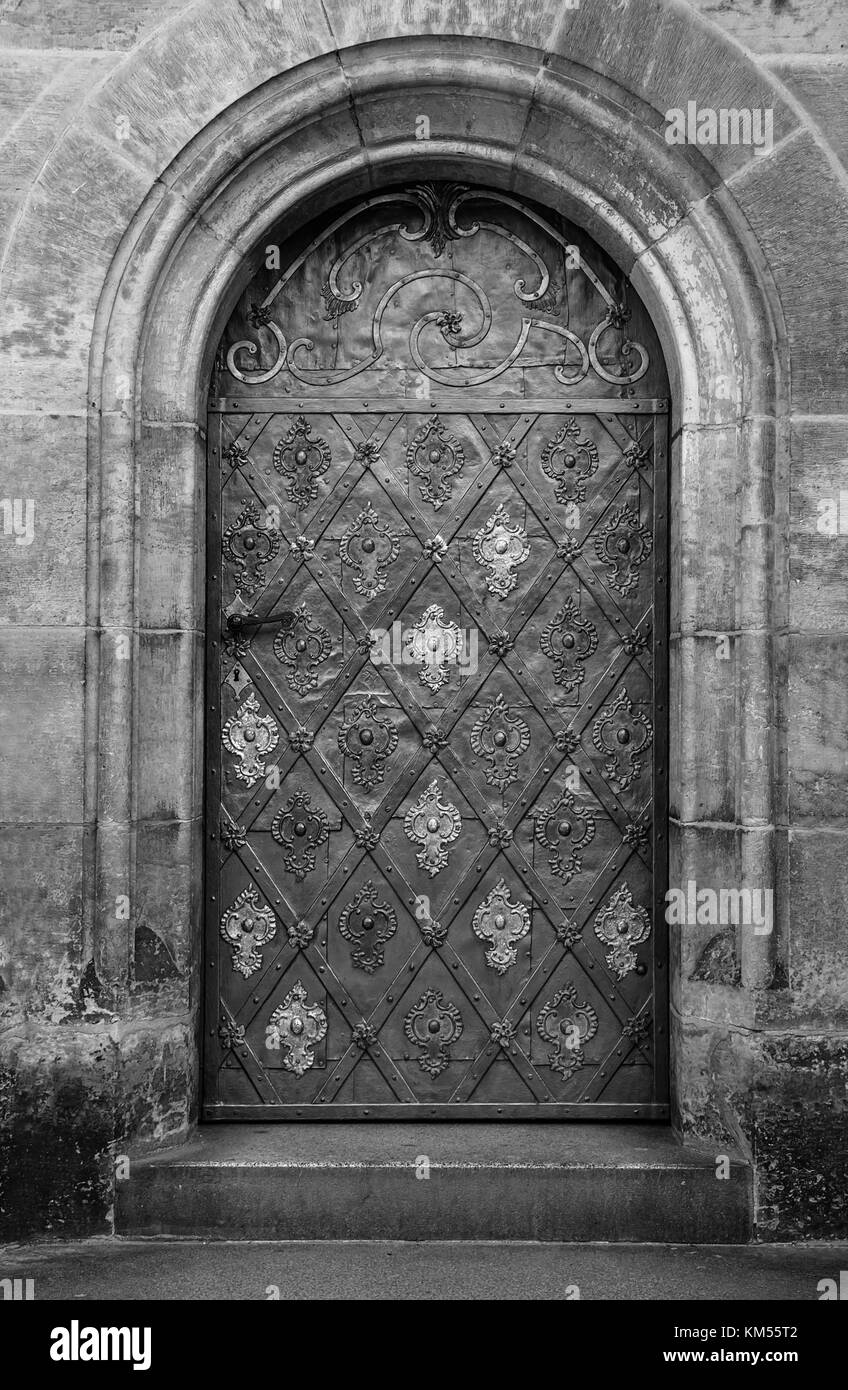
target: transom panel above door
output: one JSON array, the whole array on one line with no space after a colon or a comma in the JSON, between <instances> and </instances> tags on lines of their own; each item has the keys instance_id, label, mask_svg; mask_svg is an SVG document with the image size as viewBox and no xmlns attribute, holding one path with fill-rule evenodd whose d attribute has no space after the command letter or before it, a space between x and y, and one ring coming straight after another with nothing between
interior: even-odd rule
<instances>
[{"instance_id":1,"label":"transom panel above door","mask_svg":"<svg viewBox=\"0 0 848 1390\"><path fill-rule=\"evenodd\" d=\"M667 384L655 334L638 300L586 235L498 193L431 184L366 200L256 272L223 337L209 417L206 986L204 1115L208 1118L663 1118L667 1113L665 946Z\"/></svg>"}]
</instances>

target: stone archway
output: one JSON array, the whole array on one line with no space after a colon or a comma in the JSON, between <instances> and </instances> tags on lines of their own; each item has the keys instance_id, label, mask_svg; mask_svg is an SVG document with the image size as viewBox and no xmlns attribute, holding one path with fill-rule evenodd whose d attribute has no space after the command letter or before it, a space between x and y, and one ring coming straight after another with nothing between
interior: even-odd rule
<instances>
[{"instance_id":1,"label":"stone archway","mask_svg":"<svg viewBox=\"0 0 848 1390\"><path fill-rule=\"evenodd\" d=\"M112 921L115 896L127 890L161 904L160 922L180 962L195 961L200 921L199 642L202 625L202 444L197 428L217 334L248 273L250 251L282 216L299 225L332 202L403 175L453 177L517 190L583 224L628 273L657 325L681 409L673 456L672 689L672 874L681 883L721 857L733 860L740 884L772 885L775 877L773 794L773 520L786 501L779 492L778 423L785 408L782 337L767 271L749 229L711 169L664 146L659 117L609 77L549 67L536 85L513 42L488 44L484 64L461 42L442 39L423 67L427 40L404 40L346 54L343 79L334 58L305 64L294 83L278 77L234 104L191 141L147 199L111 268L95 331L90 397L100 406L92 437L97 566L96 627L135 635L135 662L118 661L104 641L91 656L99 693L89 712L99 745L95 960L99 976L120 994L131 946ZM702 1064L712 1042L710 988L686 982L703 939L676 942L671 983L677 1032L672 1049L678 1111L687 1131L714 1129L717 1100ZM152 1056L167 1048L186 1096L195 1094L194 985L137 1021ZM742 989L732 997L734 1022L743 1028L752 1018L752 994L772 977L774 938L742 940ZM414 138L416 108L434 101L450 113L451 130L421 142ZM741 658L729 683L714 661L714 632L733 632ZM722 756L721 719L737 729L735 757ZM146 728L158 729L160 759L145 758ZM140 1140L156 1139L150 1117L142 1113L133 1127ZM349 84L356 90L358 134L351 139ZM717 1127L733 1133L735 1117L721 1115Z\"/></svg>"}]
</instances>

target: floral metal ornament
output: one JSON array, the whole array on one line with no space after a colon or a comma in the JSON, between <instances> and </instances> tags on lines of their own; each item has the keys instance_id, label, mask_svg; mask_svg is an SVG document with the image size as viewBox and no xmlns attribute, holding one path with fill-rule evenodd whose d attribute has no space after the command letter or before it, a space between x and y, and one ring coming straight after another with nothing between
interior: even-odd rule
<instances>
[{"instance_id":1,"label":"floral metal ornament","mask_svg":"<svg viewBox=\"0 0 848 1390\"><path fill-rule=\"evenodd\" d=\"M311 424L300 415L284 437L278 441L273 454L273 465L281 475L289 497L298 511L306 510L318 495L318 479L329 469L331 462L331 451L325 440L319 436L313 439Z\"/></svg>"},{"instance_id":2,"label":"floral metal ornament","mask_svg":"<svg viewBox=\"0 0 848 1390\"><path fill-rule=\"evenodd\" d=\"M651 921L645 909L633 903L630 887L625 882L612 896L607 904L596 915L594 930L599 940L610 948L605 957L608 966L620 981L637 966L637 955L633 948L647 940L651 931Z\"/></svg>"},{"instance_id":3,"label":"floral metal ornament","mask_svg":"<svg viewBox=\"0 0 848 1390\"><path fill-rule=\"evenodd\" d=\"M380 839L380 831L368 824L363 828L358 828L354 830L354 842L358 848L368 851L373 851L379 843Z\"/></svg>"},{"instance_id":4,"label":"floral metal ornament","mask_svg":"<svg viewBox=\"0 0 848 1390\"><path fill-rule=\"evenodd\" d=\"M642 772L641 755L650 748L653 738L653 726L647 714L635 707L627 694L626 687L622 686L617 698L602 710L593 727L593 745L605 759L604 774L615 792L624 792Z\"/></svg>"},{"instance_id":5,"label":"floral metal ornament","mask_svg":"<svg viewBox=\"0 0 848 1390\"><path fill-rule=\"evenodd\" d=\"M582 549L582 542L578 541L575 537L564 537L558 544L556 550L557 557L567 563L572 563L580 556Z\"/></svg>"},{"instance_id":6,"label":"floral metal ornament","mask_svg":"<svg viewBox=\"0 0 848 1390\"><path fill-rule=\"evenodd\" d=\"M378 1040L376 1029L368 1022L363 1020L351 1030L351 1043L364 1052L375 1046Z\"/></svg>"},{"instance_id":7,"label":"floral metal ornament","mask_svg":"<svg viewBox=\"0 0 848 1390\"><path fill-rule=\"evenodd\" d=\"M381 900L372 880L368 880L341 912L338 924L340 935L354 948L351 952L352 965L371 975L384 964L384 947L397 931L397 914L389 902Z\"/></svg>"},{"instance_id":8,"label":"floral metal ornament","mask_svg":"<svg viewBox=\"0 0 848 1390\"><path fill-rule=\"evenodd\" d=\"M220 934L232 947L233 969L247 979L261 967L263 960L260 948L276 935L276 923L273 911L262 902L258 890L251 882L236 898L221 916Z\"/></svg>"},{"instance_id":9,"label":"floral metal ornament","mask_svg":"<svg viewBox=\"0 0 848 1390\"><path fill-rule=\"evenodd\" d=\"M386 762L396 748L398 741L398 731L376 696L370 694L354 705L350 719L343 724L338 734L338 746L343 756L350 759L353 782L368 792L384 780Z\"/></svg>"},{"instance_id":10,"label":"floral metal ornament","mask_svg":"<svg viewBox=\"0 0 848 1390\"><path fill-rule=\"evenodd\" d=\"M621 636L620 640L625 651L630 657L645 651L649 648L651 639L651 629L649 625L641 631L634 630Z\"/></svg>"},{"instance_id":11,"label":"floral metal ornament","mask_svg":"<svg viewBox=\"0 0 848 1390\"><path fill-rule=\"evenodd\" d=\"M576 601L570 595L543 630L539 643L541 651L553 664L553 679L568 693L576 691L585 678L585 663L591 658L598 646L598 633L594 623L582 616Z\"/></svg>"},{"instance_id":12,"label":"floral metal ornament","mask_svg":"<svg viewBox=\"0 0 848 1390\"><path fill-rule=\"evenodd\" d=\"M226 1017L218 1026L218 1036L221 1046L225 1051L232 1050L243 1043L245 1039L245 1027Z\"/></svg>"},{"instance_id":13,"label":"floral metal ornament","mask_svg":"<svg viewBox=\"0 0 848 1390\"><path fill-rule=\"evenodd\" d=\"M566 919L556 925L554 929L557 941L565 950L572 950L582 939L581 928L574 922Z\"/></svg>"},{"instance_id":14,"label":"floral metal ornament","mask_svg":"<svg viewBox=\"0 0 848 1390\"><path fill-rule=\"evenodd\" d=\"M379 446L372 440L365 440L357 443L354 451L353 462L361 465L364 470L372 468L382 461Z\"/></svg>"},{"instance_id":15,"label":"floral metal ornament","mask_svg":"<svg viewBox=\"0 0 848 1390\"><path fill-rule=\"evenodd\" d=\"M644 850L648 847L650 839L650 827L644 823L631 823L626 826L622 836L623 843L639 850Z\"/></svg>"},{"instance_id":16,"label":"floral metal ornament","mask_svg":"<svg viewBox=\"0 0 848 1390\"><path fill-rule=\"evenodd\" d=\"M507 509L502 503L476 533L472 542L472 551L476 562L487 570L488 590L502 600L517 586L517 568L526 562L530 553L530 547L525 528L520 523L512 524Z\"/></svg>"},{"instance_id":17,"label":"floral metal ornament","mask_svg":"<svg viewBox=\"0 0 848 1390\"><path fill-rule=\"evenodd\" d=\"M300 919L295 923L287 926L286 932L289 945L294 950L305 950L314 938L316 928L305 919Z\"/></svg>"},{"instance_id":18,"label":"floral metal ornament","mask_svg":"<svg viewBox=\"0 0 848 1390\"><path fill-rule=\"evenodd\" d=\"M497 1021L491 1025L490 1034L490 1038L492 1043L505 1049L509 1049L515 1038L516 1034L516 1026L505 1019Z\"/></svg>"},{"instance_id":19,"label":"floral metal ornament","mask_svg":"<svg viewBox=\"0 0 848 1390\"><path fill-rule=\"evenodd\" d=\"M247 832L245 827L235 823L222 809L222 815L220 827L220 839L226 851L232 852L245 847L247 843Z\"/></svg>"},{"instance_id":20,"label":"floral metal ornament","mask_svg":"<svg viewBox=\"0 0 848 1390\"><path fill-rule=\"evenodd\" d=\"M234 470L249 463L250 459L248 454L244 447L238 442L234 441L229 446L223 455L224 461L228 463Z\"/></svg>"},{"instance_id":21,"label":"floral metal ornament","mask_svg":"<svg viewBox=\"0 0 848 1390\"><path fill-rule=\"evenodd\" d=\"M587 809L578 805L571 790L564 790L556 800L535 812L535 837L537 842L548 851L548 867L550 872L567 883L582 870L582 851L593 841L595 834L595 821Z\"/></svg>"},{"instance_id":22,"label":"floral metal ornament","mask_svg":"<svg viewBox=\"0 0 848 1390\"><path fill-rule=\"evenodd\" d=\"M502 442L496 446L491 456L491 462L497 468L509 469L515 463L516 457L516 450L514 446L507 442Z\"/></svg>"},{"instance_id":23,"label":"floral metal ornament","mask_svg":"<svg viewBox=\"0 0 848 1390\"><path fill-rule=\"evenodd\" d=\"M531 736L529 727L522 717L511 709L500 692L486 707L472 728L470 739L472 749L476 756L485 760L487 765L484 774L487 783L502 792L518 778L517 765L518 759L526 752L530 744Z\"/></svg>"},{"instance_id":24,"label":"floral metal ornament","mask_svg":"<svg viewBox=\"0 0 848 1390\"><path fill-rule=\"evenodd\" d=\"M385 590L388 567L398 558L400 550L399 540L386 521L382 520L369 501L342 537L339 544L339 554L343 563L353 570L352 582L356 591L369 601Z\"/></svg>"},{"instance_id":25,"label":"floral metal ornament","mask_svg":"<svg viewBox=\"0 0 848 1390\"><path fill-rule=\"evenodd\" d=\"M283 1050L282 1065L288 1071L300 1077L315 1064L314 1049L327 1033L327 1015L318 1003L309 1005L307 991L301 982L297 981L280 1006L275 1009L266 1028L266 1047L270 1050Z\"/></svg>"},{"instance_id":26,"label":"floral metal ornament","mask_svg":"<svg viewBox=\"0 0 848 1390\"><path fill-rule=\"evenodd\" d=\"M448 845L457 839L462 825L460 813L453 804L442 800L438 780L434 780L407 813L404 822L405 833L411 841L421 846L416 855L418 866L432 877L439 873L448 863Z\"/></svg>"},{"instance_id":27,"label":"floral metal ornament","mask_svg":"<svg viewBox=\"0 0 848 1390\"><path fill-rule=\"evenodd\" d=\"M318 685L317 669L329 656L332 650L332 639L326 628L314 622L307 606L304 602L284 619L274 639L273 647L275 655L284 668L288 685L299 695L303 696Z\"/></svg>"},{"instance_id":28,"label":"floral metal ornament","mask_svg":"<svg viewBox=\"0 0 848 1390\"><path fill-rule=\"evenodd\" d=\"M653 540L650 530L640 522L637 512L627 504L616 510L595 538L595 552L599 561L607 566L607 581L614 590L623 595L628 593L637 585L639 568L652 554Z\"/></svg>"},{"instance_id":29,"label":"floral metal ornament","mask_svg":"<svg viewBox=\"0 0 848 1390\"><path fill-rule=\"evenodd\" d=\"M555 745L558 751L567 755L573 754L580 747L580 738L576 731L569 729L557 731L555 735Z\"/></svg>"},{"instance_id":30,"label":"floral metal ornament","mask_svg":"<svg viewBox=\"0 0 848 1390\"><path fill-rule=\"evenodd\" d=\"M492 634L489 643L489 653L493 656L501 659L507 656L514 647L514 640L507 631L502 630Z\"/></svg>"},{"instance_id":31,"label":"floral metal ornament","mask_svg":"<svg viewBox=\"0 0 848 1390\"><path fill-rule=\"evenodd\" d=\"M546 445L541 454L541 466L544 473L554 482L556 501L565 504L585 501L587 480L597 471L599 461L598 448L591 439L581 438L579 422L571 417Z\"/></svg>"},{"instance_id":32,"label":"floral metal ornament","mask_svg":"<svg viewBox=\"0 0 848 1390\"><path fill-rule=\"evenodd\" d=\"M463 449L459 440L447 432L439 416L434 414L416 433L407 450L407 464L411 473L423 481L423 486L419 487L419 492L423 500L430 503L436 511L452 496L452 478L461 471L465 461Z\"/></svg>"},{"instance_id":33,"label":"floral metal ornament","mask_svg":"<svg viewBox=\"0 0 848 1390\"><path fill-rule=\"evenodd\" d=\"M235 594L249 598L264 584L266 565L279 553L281 541L278 529L262 523L262 512L257 503L250 502L223 534L222 543L224 558L235 568L234 583Z\"/></svg>"},{"instance_id":34,"label":"floral metal ornament","mask_svg":"<svg viewBox=\"0 0 848 1390\"><path fill-rule=\"evenodd\" d=\"M418 1058L419 1066L432 1077L436 1077L448 1067L450 1059L449 1047L461 1037L464 1026L460 1011L452 1002L444 1000L441 990L427 989L406 1016L404 1022L404 1032L411 1044L423 1050Z\"/></svg>"},{"instance_id":35,"label":"floral metal ornament","mask_svg":"<svg viewBox=\"0 0 848 1390\"><path fill-rule=\"evenodd\" d=\"M300 881L315 868L317 849L327 841L329 833L328 819L323 810L311 808L311 795L303 789L297 789L289 799L285 807L278 810L272 822L271 833L274 839L285 851L282 862L287 871Z\"/></svg>"},{"instance_id":36,"label":"floral metal ornament","mask_svg":"<svg viewBox=\"0 0 848 1390\"><path fill-rule=\"evenodd\" d=\"M531 920L530 911L523 903L514 901L510 898L507 883L501 878L477 909L472 920L472 928L478 938L489 943L485 956L487 964L501 976L517 961L517 945L530 931Z\"/></svg>"},{"instance_id":37,"label":"floral metal ornament","mask_svg":"<svg viewBox=\"0 0 848 1390\"><path fill-rule=\"evenodd\" d=\"M226 722L222 730L222 741L225 748L238 761L235 769L236 777L250 787L266 774L266 757L275 750L279 740L279 727L271 715L259 715L260 705L255 695L251 693L237 711Z\"/></svg>"},{"instance_id":38,"label":"floral metal ornament","mask_svg":"<svg viewBox=\"0 0 848 1390\"><path fill-rule=\"evenodd\" d=\"M312 558L315 552L315 542L305 535L299 534L289 543L289 549L291 556L299 560L304 560Z\"/></svg>"},{"instance_id":39,"label":"floral metal ornament","mask_svg":"<svg viewBox=\"0 0 848 1390\"><path fill-rule=\"evenodd\" d=\"M622 459L626 466L632 469L636 469L650 462L649 455L643 446L634 440L623 452Z\"/></svg>"},{"instance_id":40,"label":"floral metal ornament","mask_svg":"<svg viewBox=\"0 0 848 1390\"><path fill-rule=\"evenodd\" d=\"M419 919L416 911L420 933L424 944L438 951L447 939L448 933L448 925L427 915Z\"/></svg>"},{"instance_id":41,"label":"floral metal ornament","mask_svg":"<svg viewBox=\"0 0 848 1390\"><path fill-rule=\"evenodd\" d=\"M429 244L436 259L440 257L447 242L469 235L478 230L476 224L471 231L459 227L456 222L456 208L461 196L467 191L466 186L453 183L440 184L427 182L413 187L410 191L415 197L424 216L424 222L420 231L410 232L402 230L401 235L412 241L423 240Z\"/></svg>"},{"instance_id":42,"label":"floral metal ornament","mask_svg":"<svg viewBox=\"0 0 848 1390\"><path fill-rule=\"evenodd\" d=\"M622 1036L641 1050L647 1052L649 1048L653 1024L653 1020L649 1011L633 1017L626 1021L622 1029Z\"/></svg>"},{"instance_id":43,"label":"floral metal ornament","mask_svg":"<svg viewBox=\"0 0 848 1390\"><path fill-rule=\"evenodd\" d=\"M459 627L451 621L445 619L443 608L435 603L427 607L419 620L404 635L404 642L409 660L419 667L418 676L419 681L435 694L449 678L449 665L457 661L462 652L463 637Z\"/></svg>"},{"instance_id":44,"label":"floral metal ornament","mask_svg":"<svg viewBox=\"0 0 848 1390\"><path fill-rule=\"evenodd\" d=\"M447 556L448 548L448 544L444 537L439 534L426 538L423 544L423 554L437 566Z\"/></svg>"},{"instance_id":45,"label":"floral metal ornament","mask_svg":"<svg viewBox=\"0 0 848 1390\"><path fill-rule=\"evenodd\" d=\"M537 1019L537 1031L544 1042L552 1044L547 1060L551 1069L567 1080L585 1064L583 1046L596 1034L598 1027L597 1015L588 1003L579 1003L576 987L572 982L567 982L542 1008Z\"/></svg>"}]
</instances>

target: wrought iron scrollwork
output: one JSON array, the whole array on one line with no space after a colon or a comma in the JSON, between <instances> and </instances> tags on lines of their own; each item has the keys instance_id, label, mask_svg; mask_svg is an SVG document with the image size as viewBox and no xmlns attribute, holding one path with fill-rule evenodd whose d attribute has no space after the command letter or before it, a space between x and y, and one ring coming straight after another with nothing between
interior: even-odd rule
<instances>
[{"instance_id":1,"label":"wrought iron scrollwork","mask_svg":"<svg viewBox=\"0 0 848 1390\"><path fill-rule=\"evenodd\" d=\"M484 759L487 765L484 774L487 783L502 793L518 778L517 766L518 760L529 748L531 736L529 727L520 714L512 710L500 692L486 707L472 728L470 739L472 749L476 756Z\"/></svg>"},{"instance_id":2,"label":"wrought iron scrollwork","mask_svg":"<svg viewBox=\"0 0 848 1390\"><path fill-rule=\"evenodd\" d=\"M634 947L647 940L651 931L651 921L645 909L633 902L631 890L625 882L611 897L608 903L597 913L595 921L595 933L599 940L609 947L605 958L608 966L620 980L637 967L637 957Z\"/></svg>"},{"instance_id":3,"label":"wrought iron scrollwork","mask_svg":"<svg viewBox=\"0 0 848 1390\"><path fill-rule=\"evenodd\" d=\"M351 718L344 723L338 735L338 746L343 755L351 760L353 782L368 792L384 780L386 762L398 744L398 731L376 696L368 694L357 703L352 710Z\"/></svg>"},{"instance_id":4,"label":"wrought iron scrollwork","mask_svg":"<svg viewBox=\"0 0 848 1390\"><path fill-rule=\"evenodd\" d=\"M327 1033L327 1015L318 1003L309 1004L307 990L301 982L297 981L280 1006L273 1011L266 1029L266 1047L270 1050L282 1050L282 1066L299 1078L314 1065L315 1058L314 1049Z\"/></svg>"},{"instance_id":5,"label":"wrought iron scrollwork","mask_svg":"<svg viewBox=\"0 0 848 1390\"><path fill-rule=\"evenodd\" d=\"M400 549L399 540L386 521L382 520L369 502L342 537L339 546L339 554L342 562L353 570L352 582L355 590L369 601L385 590L388 567L397 559Z\"/></svg>"},{"instance_id":6,"label":"wrought iron scrollwork","mask_svg":"<svg viewBox=\"0 0 848 1390\"><path fill-rule=\"evenodd\" d=\"M598 470L599 456L597 447L591 439L582 438L579 422L574 418L570 418L546 445L541 454L541 466L543 471L553 482L557 501L567 505L585 501L587 480Z\"/></svg>"},{"instance_id":7,"label":"wrought iron scrollwork","mask_svg":"<svg viewBox=\"0 0 848 1390\"><path fill-rule=\"evenodd\" d=\"M440 1075L451 1061L449 1048L461 1037L464 1025L460 1011L453 1002L444 1000L441 990L427 989L406 1016L404 1022L404 1032L410 1043L422 1050L417 1060L420 1067L432 1077Z\"/></svg>"},{"instance_id":8,"label":"wrought iron scrollwork","mask_svg":"<svg viewBox=\"0 0 848 1390\"><path fill-rule=\"evenodd\" d=\"M233 969L247 979L262 966L261 948L276 935L276 923L273 911L261 902L257 888L251 883L241 892L223 914L220 926L221 935L232 947Z\"/></svg>"},{"instance_id":9,"label":"wrought iron scrollwork","mask_svg":"<svg viewBox=\"0 0 848 1390\"><path fill-rule=\"evenodd\" d=\"M326 628L314 621L307 605L303 602L281 624L273 643L274 653L284 669L289 686L302 697L318 685L318 667L327 660L332 650L332 639Z\"/></svg>"},{"instance_id":10,"label":"wrought iron scrollwork","mask_svg":"<svg viewBox=\"0 0 848 1390\"><path fill-rule=\"evenodd\" d=\"M605 758L604 771L608 781L616 792L626 791L642 771L641 755L648 750L653 740L653 726L647 714L635 706L628 696L626 687L622 686L616 698L602 710L593 727L593 743L598 752Z\"/></svg>"},{"instance_id":11,"label":"wrought iron scrollwork","mask_svg":"<svg viewBox=\"0 0 848 1390\"><path fill-rule=\"evenodd\" d=\"M235 594L249 599L265 583L265 567L279 552L281 542L279 531L261 520L262 513L257 503L250 502L224 533L222 543L224 557L235 568L234 583Z\"/></svg>"},{"instance_id":12,"label":"wrought iron scrollwork","mask_svg":"<svg viewBox=\"0 0 848 1390\"><path fill-rule=\"evenodd\" d=\"M637 585L640 566L651 556L653 541L650 530L641 524L637 513L627 504L616 510L595 538L595 550L598 560L607 567L607 581L614 590L623 595L628 593Z\"/></svg>"},{"instance_id":13,"label":"wrought iron scrollwork","mask_svg":"<svg viewBox=\"0 0 848 1390\"><path fill-rule=\"evenodd\" d=\"M371 975L384 964L384 947L397 931L397 915L391 904L381 899L372 881L368 880L341 912L338 924L340 935L352 946L351 957L353 965Z\"/></svg>"},{"instance_id":14,"label":"wrought iron scrollwork","mask_svg":"<svg viewBox=\"0 0 848 1390\"><path fill-rule=\"evenodd\" d=\"M548 867L550 872L567 883L582 870L582 851L593 841L595 834L595 820L587 809L577 804L573 794L570 790L565 790L553 801L546 806L537 810L535 818L535 837L538 843L548 851Z\"/></svg>"},{"instance_id":15,"label":"wrought iron scrollwork","mask_svg":"<svg viewBox=\"0 0 848 1390\"><path fill-rule=\"evenodd\" d=\"M284 437L278 441L273 454L273 465L281 475L289 497L298 510L306 510L318 497L318 480L331 466L331 451L325 440L319 436L313 439L311 424L300 415Z\"/></svg>"},{"instance_id":16,"label":"wrought iron scrollwork","mask_svg":"<svg viewBox=\"0 0 848 1390\"><path fill-rule=\"evenodd\" d=\"M439 416L435 415L419 428L407 449L407 465L412 474L424 483L418 490L423 500L430 503L436 512L452 495L452 479L461 471L465 461L463 447L459 440L447 431Z\"/></svg>"},{"instance_id":17,"label":"wrought iron scrollwork","mask_svg":"<svg viewBox=\"0 0 848 1390\"><path fill-rule=\"evenodd\" d=\"M222 741L225 748L236 760L236 777L250 787L266 774L266 759L275 749L279 740L279 727L271 715L259 715L260 705L258 699L251 693L233 716L228 719L222 728Z\"/></svg>"},{"instance_id":18,"label":"wrought iron scrollwork","mask_svg":"<svg viewBox=\"0 0 848 1390\"><path fill-rule=\"evenodd\" d=\"M476 533L471 544L475 561L486 569L489 590L499 598L504 599L517 585L517 568L526 562L530 554L530 547L525 528L519 523L511 523L506 506L500 505Z\"/></svg>"},{"instance_id":19,"label":"wrought iron scrollwork","mask_svg":"<svg viewBox=\"0 0 848 1390\"><path fill-rule=\"evenodd\" d=\"M421 617L404 635L404 641L410 660L419 667L418 680L435 694L449 679L449 666L457 661L462 651L463 638L459 627L451 621L445 619L442 607L433 603L427 607Z\"/></svg>"},{"instance_id":20,"label":"wrought iron scrollwork","mask_svg":"<svg viewBox=\"0 0 848 1390\"><path fill-rule=\"evenodd\" d=\"M585 665L597 649L598 633L594 624L582 615L574 599L569 596L543 630L539 643L541 651L553 664L554 681L569 693L579 688L585 677Z\"/></svg>"},{"instance_id":21,"label":"wrought iron scrollwork","mask_svg":"<svg viewBox=\"0 0 848 1390\"><path fill-rule=\"evenodd\" d=\"M542 1008L537 1019L537 1030L543 1041L552 1044L548 1057L548 1065L566 1081L586 1063L582 1047L596 1034L598 1027L597 1014L587 1002L579 1003L576 986L571 981L559 990Z\"/></svg>"},{"instance_id":22,"label":"wrought iron scrollwork","mask_svg":"<svg viewBox=\"0 0 848 1390\"><path fill-rule=\"evenodd\" d=\"M628 337L629 310L604 285L582 256L572 261L569 243L562 233L511 196L490 190L484 195L488 204L516 211L536 227L554 248L567 252L567 276L582 277L599 303L600 319L586 341L560 321L568 285L554 286L545 258L527 240L490 217L476 216L466 223L459 216L469 202L480 201L481 194L461 185L423 184L358 203L313 242L296 264L320 250L332 236L344 238L344 230L367 210L408 207L420 220L418 227L391 215L369 233L353 237L333 258L322 285L323 317L340 330L344 321L361 306L366 287L359 278L343 284L348 264L363 251L379 264L379 242L394 236L429 247L433 263L396 279L382 291L371 315L369 348L352 366L306 366L302 358L315 347L310 337L286 338L274 315L273 302L290 280L296 266L285 272L252 317L252 326L263 335L262 348L270 341L274 355L268 366L245 367L245 359L261 360L263 354L258 341L243 338L227 350L226 367L236 380L257 384L267 382L286 368L294 379L314 386L342 383L378 364L384 353L383 320L399 293L420 281L464 291L472 307L472 314L443 303L423 313L409 330L408 350L413 365L430 380L448 386L474 387L493 380L520 360L531 335L545 334L559 345L560 359L553 371L560 384L572 387L585 380L591 369L604 381L625 390L647 373L650 361L646 349ZM422 343L428 333L457 351L474 349L490 335L494 317L491 301L479 282L460 270L438 263L448 242L477 237L482 233L509 241L513 254L523 259L536 284L529 289L527 273L514 281L512 289L522 311L514 342L500 361L481 370L454 369L450 375L429 360Z\"/></svg>"},{"instance_id":23,"label":"wrought iron scrollwork","mask_svg":"<svg viewBox=\"0 0 848 1390\"><path fill-rule=\"evenodd\" d=\"M472 927L478 938L488 943L486 954L487 964L501 976L516 962L518 943L529 933L531 923L530 912L526 905L511 899L506 881L501 878L477 909L472 920Z\"/></svg>"},{"instance_id":24,"label":"wrought iron scrollwork","mask_svg":"<svg viewBox=\"0 0 848 1390\"><path fill-rule=\"evenodd\" d=\"M407 813L404 824L405 833L410 840L420 846L415 856L420 867L432 877L439 873L448 863L448 846L456 840L460 833L462 824L460 813L453 804L442 800L440 785L436 778L426 789Z\"/></svg>"},{"instance_id":25,"label":"wrought iron scrollwork","mask_svg":"<svg viewBox=\"0 0 848 1390\"><path fill-rule=\"evenodd\" d=\"M315 868L317 851L328 839L329 823L326 814L319 808L312 809L310 793L298 788L288 800L286 806L278 810L272 822L271 833L274 839L284 850L283 865L299 882Z\"/></svg>"}]
</instances>

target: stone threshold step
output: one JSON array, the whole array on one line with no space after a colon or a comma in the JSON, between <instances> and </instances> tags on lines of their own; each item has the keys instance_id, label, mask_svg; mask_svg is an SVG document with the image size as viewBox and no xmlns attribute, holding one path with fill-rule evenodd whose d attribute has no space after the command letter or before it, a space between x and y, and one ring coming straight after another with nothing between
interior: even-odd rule
<instances>
[{"instance_id":1,"label":"stone threshold step","mask_svg":"<svg viewBox=\"0 0 848 1390\"><path fill-rule=\"evenodd\" d=\"M716 1177L716 1155L683 1149L665 1127L644 1125L323 1123L285 1126L226 1124L201 1127L186 1146L132 1160L129 1178L117 1184L116 1234L129 1238L157 1236L235 1240L501 1240L579 1242L745 1243L751 1239L751 1174L746 1162L730 1153L729 1178Z\"/></svg>"}]
</instances>

